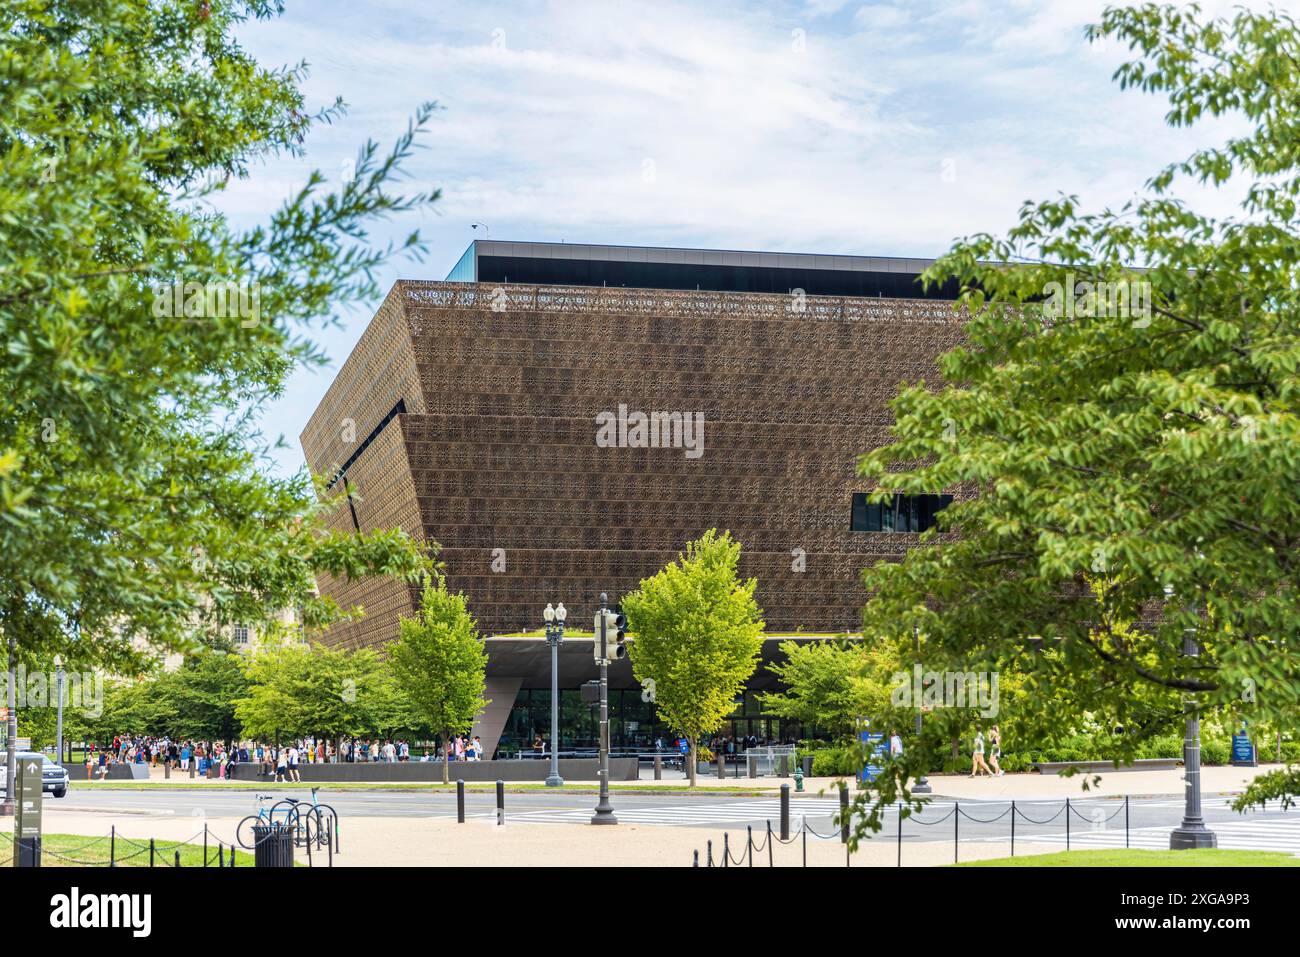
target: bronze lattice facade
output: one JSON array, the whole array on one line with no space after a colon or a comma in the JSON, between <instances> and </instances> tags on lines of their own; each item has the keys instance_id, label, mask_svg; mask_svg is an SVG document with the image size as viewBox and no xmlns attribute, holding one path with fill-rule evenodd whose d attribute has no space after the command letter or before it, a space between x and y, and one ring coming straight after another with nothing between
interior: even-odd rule
<instances>
[{"instance_id":1,"label":"bronze lattice facade","mask_svg":"<svg viewBox=\"0 0 1300 957\"><path fill-rule=\"evenodd\" d=\"M857 631L864 594L859 573L876 560L898 558L916 535L850 530L851 497L866 488L854 472L857 455L888 440L889 402L902 380L933 379L934 359L960 339L961 324L948 301L515 284L405 281L395 285L301 436L310 468L335 478L332 492L351 499L333 514L339 529L399 526L439 543L451 587L464 591L483 630L492 635L537 628L544 605L562 600L571 611L570 623L585 629L602 590L614 601L676 556L685 542L714 527L730 530L743 544L742 573L756 578L769 633ZM334 627L327 640L348 646L379 645L396 635L398 615L413 612L417 596L407 585L378 579L352 583L322 579L319 587L345 605L364 605L364 619ZM683 448L598 447L597 415L626 410L703 413L703 454L690 458Z\"/></svg>"}]
</instances>

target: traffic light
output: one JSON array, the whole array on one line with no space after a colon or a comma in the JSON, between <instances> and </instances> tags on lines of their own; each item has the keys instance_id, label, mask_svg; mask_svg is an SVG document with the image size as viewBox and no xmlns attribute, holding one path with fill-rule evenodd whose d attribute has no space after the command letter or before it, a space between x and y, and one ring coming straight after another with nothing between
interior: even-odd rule
<instances>
[{"instance_id":1,"label":"traffic light","mask_svg":"<svg viewBox=\"0 0 1300 957\"><path fill-rule=\"evenodd\" d=\"M625 616L616 605L613 614L613 626L616 631L616 642L612 650L612 657L619 660L627 656L627 646L625 642L625 635L627 623Z\"/></svg>"},{"instance_id":2,"label":"traffic light","mask_svg":"<svg viewBox=\"0 0 1300 957\"><path fill-rule=\"evenodd\" d=\"M621 659L626 657L627 651L625 641L626 617L616 608L597 612L594 622L594 642L593 653L596 661ZM602 649L602 620L604 625L605 644Z\"/></svg>"}]
</instances>

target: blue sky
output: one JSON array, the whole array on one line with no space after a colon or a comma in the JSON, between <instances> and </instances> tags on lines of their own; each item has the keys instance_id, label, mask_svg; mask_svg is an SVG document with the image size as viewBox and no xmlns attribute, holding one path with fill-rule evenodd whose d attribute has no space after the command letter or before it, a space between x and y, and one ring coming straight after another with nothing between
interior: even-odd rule
<instances>
[{"instance_id":1,"label":"blue sky","mask_svg":"<svg viewBox=\"0 0 1300 957\"><path fill-rule=\"evenodd\" d=\"M241 43L269 67L306 60L312 69L304 91L312 107L344 97L349 115L309 136L305 161L273 160L230 189L217 204L239 225L258 222L316 167L336 182L367 137L390 144L423 99L443 106L410 170L412 187L443 189L436 210L379 225L372 234L380 239L420 229L430 242L425 262L395 261L382 276L385 290L397 278L443 278L474 236L470 223L487 223L492 239L674 245L875 255L936 255L958 235L1007 229L1022 202L1067 191L1094 207L1123 203L1161 165L1232 130L1231 122L1173 131L1162 125L1163 100L1118 89L1109 79L1124 51L1087 45L1081 31L1104 7L1089 0L959 0L948 2L855 3L838 0L771 2L461 2L377 0L289 0L285 17L241 29ZM370 318L373 305L340 311L338 325L315 336L333 360L329 369L300 370L261 421L269 440L283 434L288 446L273 452L273 468L290 475L304 465L297 435ZM1229 196L1190 197L1208 211L1229 212ZM1232 4L1209 2L1207 12L1228 12Z\"/></svg>"}]
</instances>

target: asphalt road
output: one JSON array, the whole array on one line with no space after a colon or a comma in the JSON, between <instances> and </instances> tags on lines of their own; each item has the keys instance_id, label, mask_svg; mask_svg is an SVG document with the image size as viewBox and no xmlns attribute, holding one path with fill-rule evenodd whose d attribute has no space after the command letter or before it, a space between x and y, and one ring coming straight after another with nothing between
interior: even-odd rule
<instances>
[{"instance_id":1,"label":"asphalt road","mask_svg":"<svg viewBox=\"0 0 1300 957\"><path fill-rule=\"evenodd\" d=\"M611 798L620 823L715 828L753 825L756 832L780 819L778 797L740 797L705 794L639 794L615 791ZM1123 799L1071 800L1069 834L1070 847L1124 847L1126 815L1129 847L1167 848L1169 830L1180 822L1183 808L1181 798L1131 798L1126 813ZM49 802L60 809L229 817L255 813L255 792L157 788L149 790L73 790L63 799ZM956 811L952 799L939 798L903 824L903 842L986 841L1008 842L1011 829L1011 805L1005 801L962 801ZM1203 803L1206 822L1218 834L1220 847L1279 850L1300 853L1300 811L1233 812L1223 797L1207 797ZM455 793L395 791L332 791L323 787L318 800L334 807L344 824L349 816L384 817L455 817ZM588 820L597 798L591 793L540 791L505 794L507 822L514 824L582 823ZM1067 843L1066 814L1063 801L1016 801L1016 842ZM792 822L805 819L812 832L832 839L838 834L833 819L839 801L812 795L795 795L792 800ZM495 794L475 792L466 794L467 815L484 819L495 818ZM878 840L897 840L898 815L891 809ZM281 792L280 796L307 797L303 792Z\"/></svg>"}]
</instances>

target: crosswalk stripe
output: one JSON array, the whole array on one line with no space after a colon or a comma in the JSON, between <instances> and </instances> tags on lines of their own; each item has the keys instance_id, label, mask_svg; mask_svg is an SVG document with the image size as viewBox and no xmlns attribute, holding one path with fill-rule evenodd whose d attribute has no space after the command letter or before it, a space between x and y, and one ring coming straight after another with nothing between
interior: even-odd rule
<instances>
[{"instance_id":1,"label":"crosswalk stripe","mask_svg":"<svg viewBox=\"0 0 1300 957\"><path fill-rule=\"evenodd\" d=\"M659 807L646 807L614 808L619 821L664 826L705 823L723 823L735 821L778 821L780 816L780 800L768 800L707 806L697 805ZM507 817L517 822L534 823L568 823L588 820L592 812L588 809L525 811ZM838 803L830 801L805 802L801 801L791 803L791 816L796 819L802 816L822 818L832 815L838 810Z\"/></svg>"},{"instance_id":2,"label":"crosswalk stripe","mask_svg":"<svg viewBox=\"0 0 1300 957\"><path fill-rule=\"evenodd\" d=\"M1208 822L1207 826L1215 833L1219 848L1249 850L1276 850L1300 853L1300 819L1276 819L1272 820ZM1100 831L1086 830L1072 831L1069 838L1070 845L1112 848L1125 846L1125 832L1122 828ZM1163 827L1147 827L1131 829L1128 835L1129 846L1143 848L1164 849L1169 847L1169 837L1174 825ZM1066 834L1062 831L1054 834L1025 836L1027 842L1065 845ZM987 842L1006 838L986 838Z\"/></svg>"}]
</instances>

